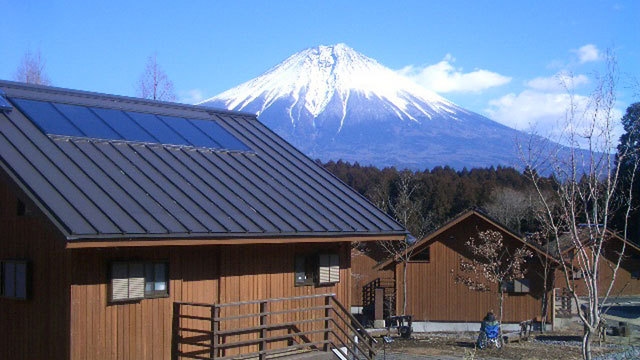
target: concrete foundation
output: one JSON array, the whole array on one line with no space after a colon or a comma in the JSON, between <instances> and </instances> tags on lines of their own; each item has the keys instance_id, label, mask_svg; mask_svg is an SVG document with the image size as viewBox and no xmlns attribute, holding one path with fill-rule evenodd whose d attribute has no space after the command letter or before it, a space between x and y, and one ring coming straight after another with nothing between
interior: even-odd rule
<instances>
[{"instance_id":1,"label":"concrete foundation","mask_svg":"<svg viewBox=\"0 0 640 360\"><path fill-rule=\"evenodd\" d=\"M481 323L467 323L445 322L429 322L413 321L412 326L414 332L475 332L479 331ZM503 323L501 327L502 331L520 331L520 327L519 324L507 324Z\"/></svg>"},{"instance_id":2,"label":"concrete foundation","mask_svg":"<svg viewBox=\"0 0 640 360\"><path fill-rule=\"evenodd\" d=\"M374 320L373 324L374 326L374 328L378 329L385 328L386 324L385 325L385 320Z\"/></svg>"}]
</instances>

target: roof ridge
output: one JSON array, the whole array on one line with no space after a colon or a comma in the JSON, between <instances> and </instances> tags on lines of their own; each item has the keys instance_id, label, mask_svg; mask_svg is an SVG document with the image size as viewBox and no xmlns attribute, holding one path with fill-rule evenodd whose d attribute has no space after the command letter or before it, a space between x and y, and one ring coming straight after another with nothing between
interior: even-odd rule
<instances>
[{"instance_id":1,"label":"roof ridge","mask_svg":"<svg viewBox=\"0 0 640 360\"><path fill-rule=\"evenodd\" d=\"M257 115L249 112L246 112L215 108L205 106L158 100L146 99L130 96L109 94L84 90L78 90L52 86L48 86L10 81L0 79L0 87L11 88L41 93L56 94L86 98L96 98L107 99L116 101L157 107L159 106L177 109L199 110L207 113L210 115L224 114L222 115L235 115L247 117L257 120Z\"/></svg>"}]
</instances>

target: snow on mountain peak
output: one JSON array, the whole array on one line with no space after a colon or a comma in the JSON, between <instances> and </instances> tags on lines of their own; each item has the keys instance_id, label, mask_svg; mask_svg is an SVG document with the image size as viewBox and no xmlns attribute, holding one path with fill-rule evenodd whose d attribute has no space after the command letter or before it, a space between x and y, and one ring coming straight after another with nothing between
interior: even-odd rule
<instances>
[{"instance_id":1,"label":"snow on mountain peak","mask_svg":"<svg viewBox=\"0 0 640 360\"><path fill-rule=\"evenodd\" d=\"M346 115L347 104L351 96L358 95L368 98L379 98L391 104L390 108L399 115L415 121L417 115L431 118L434 113L451 112L452 103L436 94L421 87L410 80L383 66L376 61L361 54L342 43L331 46L319 46L306 49L291 56L262 75L201 103L222 101L228 109L241 111L258 99L262 105L255 113L260 114L277 100L285 97L293 99L289 109L291 121L295 122L291 110L301 105L315 118L324 111L331 102L338 98L342 106L343 120ZM416 100L421 100L429 106L416 106Z\"/></svg>"},{"instance_id":2,"label":"snow on mountain peak","mask_svg":"<svg viewBox=\"0 0 640 360\"><path fill-rule=\"evenodd\" d=\"M343 43L331 46L318 46L298 52L260 76L205 101L203 105L258 114L261 122L310 157L325 161L338 159L380 166L393 166L420 169L446 164L456 168L498 165L512 165L518 161L513 142L520 134L516 131L473 112L464 109L414 83L409 79L354 50Z\"/></svg>"}]
</instances>

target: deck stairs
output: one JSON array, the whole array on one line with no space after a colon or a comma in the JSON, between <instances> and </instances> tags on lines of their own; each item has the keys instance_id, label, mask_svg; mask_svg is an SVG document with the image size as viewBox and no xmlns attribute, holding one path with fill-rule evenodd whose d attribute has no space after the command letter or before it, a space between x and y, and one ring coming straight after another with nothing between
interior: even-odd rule
<instances>
[{"instance_id":1,"label":"deck stairs","mask_svg":"<svg viewBox=\"0 0 640 360\"><path fill-rule=\"evenodd\" d=\"M388 278L376 278L364 286L363 285L362 294L363 312L364 318L368 321L372 321L375 319L376 297L376 289L383 289L383 295L382 303L383 310L383 318L378 320L386 319L396 315L395 308L396 310L396 297L397 299L395 281L396 280Z\"/></svg>"}]
</instances>

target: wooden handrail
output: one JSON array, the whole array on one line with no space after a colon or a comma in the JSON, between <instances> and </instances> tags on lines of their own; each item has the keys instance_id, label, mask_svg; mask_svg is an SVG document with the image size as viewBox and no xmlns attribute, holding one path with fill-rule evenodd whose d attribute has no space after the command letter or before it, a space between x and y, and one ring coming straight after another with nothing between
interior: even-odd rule
<instances>
[{"instance_id":1,"label":"wooden handrail","mask_svg":"<svg viewBox=\"0 0 640 360\"><path fill-rule=\"evenodd\" d=\"M348 311L346 309L335 297L335 294L331 298L341 311L342 313L347 315L347 317L350 321L349 323L343 319L346 325L354 334L359 339L366 340L362 342L365 343L368 348L370 356L375 356L375 351L373 348L373 344L377 342L371 335L364 330L364 326ZM353 327L352 324L356 324L357 329ZM340 317L343 316L339 313L335 313ZM357 342L360 343L360 341Z\"/></svg>"},{"instance_id":2,"label":"wooden handrail","mask_svg":"<svg viewBox=\"0 0 640 360\"><path fill-rule=\"evenodd\" d=\"M314 295L307 295L294 297L282 298L273 298L261 300L246 301L240 302L234 302L218 304L214 306L221 307L240 306L244 305L259 304L263 302L273 302L290 301L310 299L317 298L323 298L329 296L335 296L335 294L316 294ZM185 305L207 307L211 307L212 304L203 303L181 302L173 302L180 305Z\"/></svg>"},{"instance_id":3,"label":"wooden handrail","mask_svg":"<svg viewBox=\"0 0 640 360\"><path fill-rule=\"evenodd\" d=\"M274 354L279 350L291 348L317 350L320 344L324 351L344 348L353 359L364 359L371 360L375 357L374 340L350 312L339 302L334 294L323 294L218 304L210 304L187 302L174 302L174 308L172 356L175 360L181 357L197 359L211 359L220 360L233 358L256 357L261 360L268 354ZM233 356L226 354L228 349L255 346L257 351ZM251 310L249 314L225 316L221 309L237 307L239 311ZM210 317L196 313L185 313L189 307L208 309ZM273 303L290 302L290 307L283 310L271 311ZM255 326L236 327L234 321L238 321L251 318ZM277 349L268 344L279 344L285 340L288 344ZM180 343L192 348L182 352ZM225 323L234 324L231 329ZM310 324L322 324L320 328ZM323 299L321 304L313 302ZM306 304L295 304L303 300ZM279 317L277 321L271 319L275 316ZM256 310L251 306L259 306ZM325 314L319 317L319 312Z\"/></svg>"}]
</instances>

